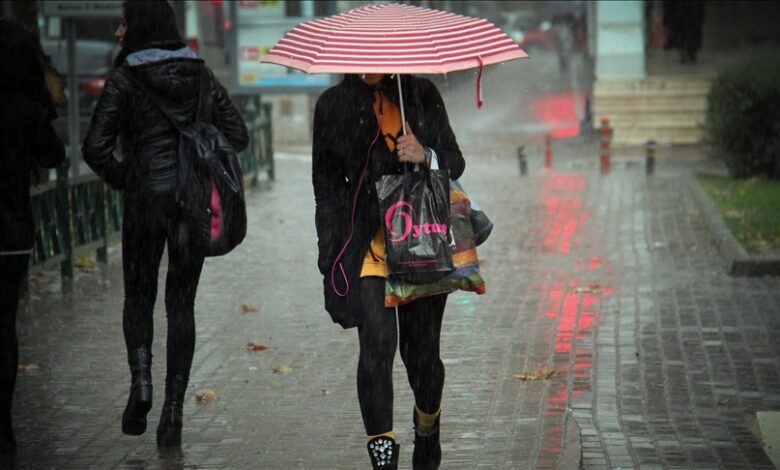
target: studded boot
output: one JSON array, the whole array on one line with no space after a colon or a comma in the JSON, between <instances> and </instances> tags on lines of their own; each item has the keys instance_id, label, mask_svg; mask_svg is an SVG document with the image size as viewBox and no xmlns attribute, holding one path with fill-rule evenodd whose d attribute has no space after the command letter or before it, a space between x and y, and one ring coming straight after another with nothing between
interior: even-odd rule
<instances>
[{"instance_id":1,"label":"studded boot","mask_svg":"<svg viewBox=\"0 0 780 470\"><path fill-rule=\"evenodd\" d=\"M399 445L395 443L394 439L382 435L371 439L367 444L368 451L372 464L374 470L380 469L387 470L397 470L398 466Z\"/></svg>"},{"instance_id":2,"label":"studded boot","mask_svg":"<svg viewBox=\"0 0 780 470\"><path fill-rule=\"evenodd\" d=\"M160 447L179 447L181 444L181 439L183 423L183 402L188 380L184 375L178 374L171 377L166 377L166 397L163 406L160 421L157 430L157 445Z\"/></svg>"},{"instance_id":3,"label":"studded boot","mask_svg":"<svg viewBox=\"0 0 780 470\"><path fill-rule=\"evenodd\" d=\"M440 416L437 416L433 429L429 430L419 430L417 412L415 411L413 417L415 432L413 459L413 470L437 470L441 462L441 449L439 436L440 422Z\"/></svg>"},{"instance_id":4,"label":"studded boot","mask_svg":"<svg viewBox=\"0 0 780 470\"><path fill-rule=\"evenodd\" d=\"M128 353L128 361L131 373L131 388L126 407L122 419L122 432L129 435L140 435L144 433L147 426L146 416L151 408L153 392L151 374L151 351L145 347L140 347Z\"/></svg>"}]
</instances>

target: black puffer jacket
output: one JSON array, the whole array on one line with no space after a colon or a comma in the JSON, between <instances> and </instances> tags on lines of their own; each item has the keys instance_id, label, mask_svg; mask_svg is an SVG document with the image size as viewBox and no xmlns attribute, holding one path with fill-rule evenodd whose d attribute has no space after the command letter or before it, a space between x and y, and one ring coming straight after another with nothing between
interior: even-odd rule
<instances>
[{"instance_id":1,"label":"black puffer jacket","mask_svg":"<svg viewBox=\"0 0 780 470\"><path fill-rule=\"evenodd\" d=\"M55 167L64 161L65 155L64 145L52 128L51 121L57 116L51 104L45 105L19 94L12 94L0 92L0 255L29 250L33 245L34 227L30 197L30 179L35 164L49 168Z\"/></svg>"},{"instance_id":2,"label":"black puffer jacket","mask_svg":"<svg viewBox=\"0 0 780 470\"><path fill-rule=\"evenodd\" d=\"M155 194L159 195L175 193L178 183L178 149L179 133L134 80L141 82L163 100L169 111L183 123L190 122L195 118L200 86L200 74L205 66L202 60L188 57L170 57L159 60L152 60L135 65L125 62L108 76L85 138L82 150L84 159L91 168L109 184L128 193ZM225 136L238 153L248 145L248 135L245 123L223 87L209 70L209 94L212 105L211 121ZM119 137L121 161L115 158L113 154ZM154 54L147 54L147 58L154 59Z\"/></svg>"},{"instance_id":3,"label":"black puffer jacket","mask_svg":"<svg viewBox=\"0 0 780 470\"><path fill-rule=\"evenodd\" d=\"M391 154L381 137L372 147L378 128L373 106L375 88L365 84L355 75L347 75L341 83L325 91L318 99L314 114L313 137L313 166L312 175L316 207L315 214L319 253L318 267L324 278L325 306L333 320L345 328L357 326L362 323L359 273L371 239L380 227L379 207L374 184L382 174L401 173L402 167L395 152ZM440 168L448 171L452 179L459 179L465 168L465 162L450 125L443 101L436 87L430 80L404 74L402 81L406 118L419 142L435 151ZM377 86L389 99L398 104L397 81L387 75ZM351 233L354 200L354 231L340 261L345 274L334 263ZM338 295L334 286L341 292L347 290L344 275L350 285L345 296ZM368 161L367 179L360 183L362 173Z\"/></svg>"}]
</instances>

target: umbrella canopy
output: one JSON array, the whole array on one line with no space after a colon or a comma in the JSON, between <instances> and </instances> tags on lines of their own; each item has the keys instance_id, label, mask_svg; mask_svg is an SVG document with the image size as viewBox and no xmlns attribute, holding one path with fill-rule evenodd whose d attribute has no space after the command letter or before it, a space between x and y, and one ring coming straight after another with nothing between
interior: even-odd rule
<instances>
[{"instance_id":1,"label":"umbrella canopy","mask_svg":"<svg viewBox=\"0 0 780 470\"><path fill-rule=\"evenodd\" d=\"M486 20L421 7L398 4L366 5L338 15L302 23L291 30L263 57L262 62L279 64L309 73L335 73L440 74L529 57L518 45L496 26Z\"/></svg>"}]
</instances>

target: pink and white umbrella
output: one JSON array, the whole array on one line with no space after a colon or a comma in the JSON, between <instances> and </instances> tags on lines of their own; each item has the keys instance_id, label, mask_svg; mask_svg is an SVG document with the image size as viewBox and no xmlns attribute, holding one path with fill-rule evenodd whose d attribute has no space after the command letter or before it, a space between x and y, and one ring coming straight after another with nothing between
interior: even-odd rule
<instances>
[{"instance_id":1,"label":"pink and white umbrella","mask_svg":"<svg viewBox=\"0 0 780 470\"><path fill-rule=\"evenodd\" d=\"M437 10L401 4L366 5L338 15L302 23L292 29L263 57L262 62L279 64L313 74L322 73L441 74L480 67L477 101L481 108L481 70L483 66L528 57L526 53L507 35L489 21Z\"/></svg>"}]
</instances>

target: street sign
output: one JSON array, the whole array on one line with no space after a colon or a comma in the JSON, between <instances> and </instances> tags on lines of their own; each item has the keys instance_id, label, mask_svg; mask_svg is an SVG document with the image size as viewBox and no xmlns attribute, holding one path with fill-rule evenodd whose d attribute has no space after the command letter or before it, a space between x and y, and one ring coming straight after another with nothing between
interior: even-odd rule
<instances>
[{"instance_id":1,"label":"street sign","mask_svg":"<svg viewBox=\"0 0 780 470\"><path fill-rule=\"evenodd\" d=\"M120 17L122 13L122 4L121 0L88 0L84 1L70 0L43 0L41 3L41 11L44 16L75 17L81 18L88 17Z\"/></svg>"}]
</instances>

